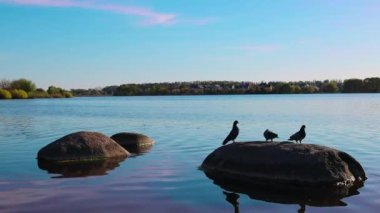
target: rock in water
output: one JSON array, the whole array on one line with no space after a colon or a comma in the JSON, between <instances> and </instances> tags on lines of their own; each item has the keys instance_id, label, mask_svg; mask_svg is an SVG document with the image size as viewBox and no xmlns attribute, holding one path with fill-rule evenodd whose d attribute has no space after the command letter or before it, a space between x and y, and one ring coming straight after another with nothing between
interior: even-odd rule
<instances>
[{"instance_id":1,"label":"rock in water","mask_svg":"<svg viewBox=\"0 0 380 213\"><path fill-rule=\"evenodd\" d=\"M97 160L109 158L124 158L130 155L128 151L123 148L112 139L100 133L94 132L76 132L63 137L51 143L39 150L37 157L39 160L58 161L74 161L93 160Z\"/></svg>"},{"instance_id":2,"label":"rock in water","mask_svg":"<svg viewBox=\"0 0 380 213\"><path fill-rule=\"evenodd\" d=\"M357 182L363 182L366 178L365 172L360 164L352 157L347 153L323 146L311 144L296 144L289 142L275 142L271 143L261 142L246 142L242 143L234 143L220 147L207 156L200 167L210 176L216 177L219 179L230 179L248 183L279 184L285 184L297 186L328 186L351 185Z\"/></svg>"},{"instance_id":3,"label":"rock in water","mask_svg":"<svg viewBox=\"0 0 380 213\"><path fill-rule=\"evenodd\" d=\"M118 133L110 137L114 140L120 145L129 151L133 153L138 153L146 151L150 149L154 143L154 141L146 135L135 133L121 132L123 133Z\"/></svg>"}]
</instances>

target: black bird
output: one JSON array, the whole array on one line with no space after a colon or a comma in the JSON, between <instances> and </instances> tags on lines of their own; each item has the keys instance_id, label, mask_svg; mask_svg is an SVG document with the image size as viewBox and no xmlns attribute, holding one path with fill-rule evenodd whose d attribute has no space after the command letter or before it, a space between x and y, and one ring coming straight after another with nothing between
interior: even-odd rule
<instances>
[{"instance_id":1,"label":"black bird","mask_svg":"<svg viewBox=\"0 0 380 213\"><path fill-rule=\"evenodd\" d=\"M223 142L223 145L227 144L228 142L232 140L234 143L235 141L235 140L237 137L239 133L239 129L237 125L238 123L238 122L236 119L233 124L232 130L230 132L228 136L227 136Z\"/></svg>"},{"instance_id":2,"label":"black bird","mask_svg":"<svg viewBox=\"0 0 380 213\"><path fill-rule=\"evenodd\" d=\"M278 138L278 134L275 133L267 129L266 129L264 133L263 134L266 140L266 141L271 140L273 142L274 137L275 138Z\"/></svg>"},{"instance_id":3,"label":"black bird","mask_svg":"<svg viewBox=\"0 0 380 213\"><path fill-rule=\"evenodd\" d=\"M287 140L292 140L290 141L295 140L297 143L299 140L300 144L305 137L306 137L305 126L306 125L302 125L301 129L297 132L290 136L291 137Z\"/></svg>"}]
</instances>

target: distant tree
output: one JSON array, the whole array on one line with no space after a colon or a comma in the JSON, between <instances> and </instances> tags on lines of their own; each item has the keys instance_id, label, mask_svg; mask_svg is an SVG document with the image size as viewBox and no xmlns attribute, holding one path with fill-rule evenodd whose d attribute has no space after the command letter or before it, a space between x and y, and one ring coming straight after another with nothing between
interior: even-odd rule
<instances>
[{"instance_id":1,"label":"distant tree","mask_svg":"<svg viewBox=\"0 0 380 213\"><path fill-rule=\"evenodd\" d=\"M161 95L167 95L168 93L168 89L166 85L162 85L159 87L158 94Z\"/></svg>"},{"instance_id":2,"label":"distant tree","mask_svg":"<svg viewBox=\"0 0 380 213\"><path fill-rule=\"evenodd\" d=\"M28 93L29 98L49 98L51 97L50 94L49 94L45 91L42 89L38 89L36 90Z\"/></svg>"},{"instance_id":3,"label":"distant tree","mask_svg":"<svg viewBox=\"0 0 380 213\"><path fill-rule=\"evenodd\" d=\"M372 93L376 92L380 92L380 78L376 77L372 77L374 78L368 78L364 79L363 84L365 92L368 92Z\"/></svg>"},{"instance_id":4,"label":"distant tree","mask_svg":"<svg viewBox=\"0 0 380 213\"><path fill-rule=\"evenodd\" d=\"M50 85L47 91L48 95L49 93L52 98L69 98L73 97L73 94L71 92L67 91L66 91L63 89L59 87L51 86Z\"/></svg>"},{"instance_id":5,"label":"distant tree","mask_svg":"<svg viewBox=\"0 0 380 213\"><path fill-rule=\"evenodd\" d=\"M71 94L75 96L102 96L106 93L103 90L99 89L71 89Z\"/></svg>"},{"instance_id":6,"label":"distant tree","mask_svg":"<svg viewBox=\"0 0 380 213\"><path fill-rule=\"evenodd\" d=\"M261 89L259 85L252 83L248 83L247 89L246 93L251 94L256 94L261 92Z\"/></svg>"},{"instance_id":7,"label":"distant tree","mask_svg":"<svg viewBox=\"0 0 380 213\"><path fill-rule=\"evenodd\" d=\"M31 92L35 90L36 90L36 86L32 81L25 79L22 78L17 80L12 81L10 86L11 86L12 89L17 89L24 90L26 92Z\"/></svg>"},{"instance_id":8,"label":"distant tree","mask_svg":"<svg viewBox=\"0 0 380 213\"><path fill-rule=\"evenodd\" d=\"M72 93L68 91L64 91L63 96L66 98L72 98L73 96L73 94Z\"/></svg>"},{"instance_id":9,"label":"distant tree","mask_svg":"<svg viewBox=\"0 0 380 213\"><path fill-rule=\"evenodd\" d=\"M302 93L314 93L315 91L315 87L314 86L306 85L303 87L302 88Z\"/></svg>"},{"instance_id":10,"label":"distant tree","mask_svg":"<svg viewBox=\"0 0 380 213\"><path fill-rule=\"evenodd\" d=\"M10 91L13 99L26 99L28 98L28 94L25 91L21 89L15 89Z\"/></svg>"},{"instance_id":11,"label":"distant tree","mask_svg":"<svg viewBox=\"0 0 380 213\"><path fill-rule=\"evenodd\" d=\"M187 85L182 85L178 88L180 89L180 93L186 95L190 94L190 87Z\"/></svg>"},{"instance_id":12,"label":"distant tree","mask_svg":"<svg viewBox=\"0 0 380 213\"><path fill-rule=\"evenodd\" d=\"M0 88L3 89L7 89L7 90L11 89L11 82L10 81L6 79L2 79L1 81L0 79Z\"/></svg>"},{"instance_id":13,"label":"distant tree","mask_svg":"<svg viewBox=\"0 0 380 213\"><path fill-rule=\"evenodd\" d=\"M300 86L298 85L293 85L292 87L294 88L292 90L294 91L292 92L298 94L302 92L302 90Z\"/></svg>"},{"instance_id":14,"label":"distant tree","mask_svg":"<svg viewBox=\"0 0 380 213\"><path fill-rule=\"evenodd\" d=\"M273 90L273 86L269 85L267 86L266 86L262 88L261 89L261 93L268 94L273 93L274 89Z\"/></svg>"},{"instance_id":15,"label":"distant tree","mask_svg":"<svg viewBox=\"0 0 380 213\"><path fill-rule=\"evenodd\" d=\"M61 94L63 93L63 89L58 87L53 86L49 86L47 91L50 95L57 94Z\"/></svg>"},{"instance_id":16,"label":"distant tree","mask_svg":"<svg viewBox=\"0 0 380 213\"><path fill-rule=\"evenodd\" d=\"M303 93L313 93L324 92L329 93L342 92L345 86L346 91L350 91L350 87L354 91L363 91L363 82L359 79L350 79L344 82L337 80L312 81L282 82L262 82L258 83L248 82L218 81L206 81L184 82L162 83L134 84L124 84L120 86L110 86L112 87L102 89L103 94L111 94L120 96L131 95L201 95L205 94L209 95L226 94L269 94L278 93L282 94ZM376 85L378 85L378 78L365 79L366 90L374 91L378 91ZM78 92L85 93L91 96L100 95L91 90L84 90ZM361 82L361 86L357 87L352 83L358 80ZM76 94L78 91L71 90Z\"/></svg>"},{"instance_id":17,"label":"distant tree","mask_svg":"<svg viewBox=\"0 0 380 213\"><path fill-rule=\"evenodd\" d=\"M321 91L324 93L335 93L339 92L339 89L336 82L332 81L330 82L324 82L322 85Z\"/></svg>"},{"instance_id":18,"label":"distant tree","mask_svg":"<svg viewBox=\"0 0 380 213\"><path fill-rule=\"evenodd\" d=\"M105 87L101 90L107 95L113 95L117 89L119 87L117 86L108 86L106 87Z\"/></svg>"},{"instance_id":19,"label":"distant tree","mask_svg":"<svg viewBox=\"0 0 380 213\"><path fill-rule=\"evenodd\" d=\"M282 83L278 85L277 92L281 94L288 94L293 93L293 89L295 88L291 88L293 87L288 83Z\"/></svg>"},{"instance_id":20,"label":"distant tree","mask_svg":"<svg viewBox=\"0 0 380 213\"><path fill-rule=\"evenodd\" d=\"M364 90L363 85L363 81L360 79L348 79L344 81L343 86L343 92L346 93L356 93L363 92Z\"/></svg>"},{"instance_id":21,"label":"distant tree","mask_svg":"<svg viewBox=\"0 0 380 213\"><path fill-rule=\"evenodd\" d=\"M0 89L0 99L11 99L12 97L11 93L7 90L3 89Z\"/></svg>"}]
</instances>

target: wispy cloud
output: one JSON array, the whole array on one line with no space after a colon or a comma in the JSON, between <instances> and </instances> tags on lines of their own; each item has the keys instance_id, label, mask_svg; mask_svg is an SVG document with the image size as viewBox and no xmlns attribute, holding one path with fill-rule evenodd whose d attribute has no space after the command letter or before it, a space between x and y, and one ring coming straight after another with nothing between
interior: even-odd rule
<instances>
[{"instance_id":1,"label":"wispy cloud","mask_svg":"<svg viewBox=\"0 0 380 213\"><path fill-rule=\"evenodd\" d=\"M243 46L240 48L248 51L264 53L268 53L275 52L281 49L281 46L273 44L260 44L256 45L249 45Z\"/></svg>"},{"instance_id":2,"label":"wispy cloud","mask_svg":"<svg viewBox=\"0 0 380 213\"><path fill-rule=\"evenodd\" d=\"M173 13L164 13L155 11L148 8L127 6L118 4L113 4L101 3L96 1L82 0L0 0L0 3L4 3L11 4L29 6L54 7L62 7L66 8L73 7L85 9L90 9L104 11L129 15L143 18L142 24L147 25L165 25L176 24L178 15Z\"/></svg>"}]
</instances>

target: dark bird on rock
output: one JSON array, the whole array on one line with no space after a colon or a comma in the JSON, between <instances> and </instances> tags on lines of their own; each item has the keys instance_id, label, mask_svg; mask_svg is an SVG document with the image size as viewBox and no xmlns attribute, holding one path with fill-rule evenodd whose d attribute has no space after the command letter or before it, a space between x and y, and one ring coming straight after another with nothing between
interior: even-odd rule
<instances>
[{"instance_id":1,"label":"dark bird on rock","mask_svg":"<svg viewBox=\"0 0 380 213\"><path fill-rule=\"evenodd\" d=\"M299 141L300 144L305 137L306 137L305 126L306 125L302 125L301 129L297 132L290 136L291 137L287 140L293 141L291 140L295 140L297 142Z\"/></svg>"},{"instance_id":2,"label":"dark bird on rock","mask_svg":"<svg viewBox=\"0 0 380 213\"><path fill-rule=\"evenodd\" d=\"M233 124L232 130L230 132L228 136L227 136L223 142L223 145L227 144L230 140L231 141L235 142L235 140L237 137L239 133L239 129L237 125L238 123L239 122L235 120Z\"/></svg>"},{"instance_id":3,"label":"dark bird on rock","mask_svg":"<svg viewBox=\"0 0 380 213\"><path fill-rule=\"evenodd\" d=\"M274 137L275 138L278 138L278 134L275 133L267 129L266 129L263 135L264 135L264 136L266 140L266 141L271 140L273 142Z\"/></svg>"}]
</instances>

